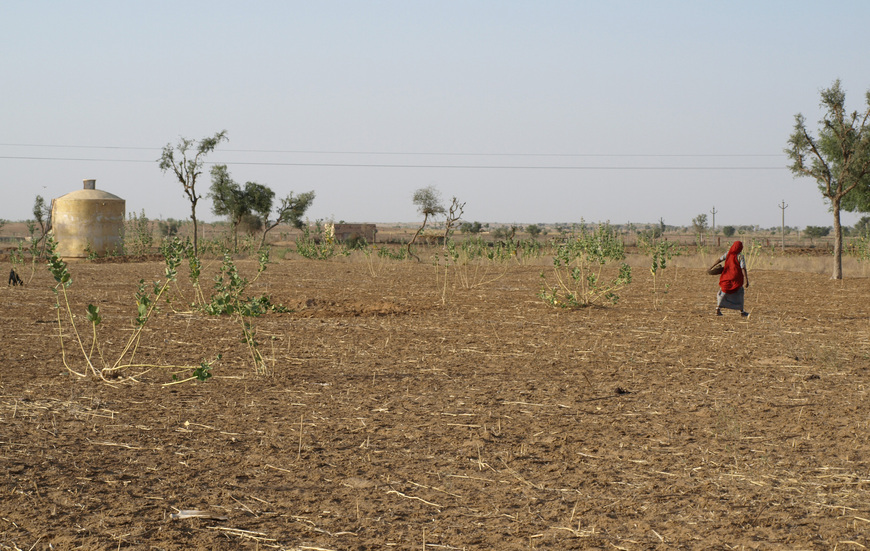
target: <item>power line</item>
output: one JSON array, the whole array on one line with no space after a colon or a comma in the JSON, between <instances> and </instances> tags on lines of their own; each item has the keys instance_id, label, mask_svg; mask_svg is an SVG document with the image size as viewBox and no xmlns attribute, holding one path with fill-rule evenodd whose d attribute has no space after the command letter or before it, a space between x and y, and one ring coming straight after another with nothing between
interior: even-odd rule
<instances>
[{"instance_id":1,"label":"power line","mask_svg":"<svg viewBox=\"0 0 870 551\"><path fill-rule=\"evenodd\" d=\"M150 160L138 159L109 159L85 158L46 157L24 156L0 156L0 159L23 160L34 160L57 161L72 161L95 162L111 162L134 163L154 163L158 161L155 159Z\"/></svg>"},{"instance_id":2,"label":"power line","mask_svg":"<svg viewBox=\"0 0 870 551\"><path fill-rule=\"evenodd\" d=\"M7 147L32 147L55 148L86 149L105 149L128 150L162 150L162 148L146 147L113 146L98 146L76 145L43 144L15 143L0 143L0 146Z\"/></svg>"},{"instance_id":3,"label":"power line","mask_svg":"<svg viewBox=\"0 0 870 551\"><path fill-rule=\"evenodd\" d=\"M80 157L35 157L20 155L0 155L0 159L10 159L28 161L79 161L96 162L119 163L156 163L158 159L91 159Z\"/></svg>"},{"instance_id":4,"label":"power line","mask_svg":"<svg viewBox=\"0 0 870 551\"><path fill-rule=\"evenodd\" d=\"M539 153L517 152L499 153L425 152L322 150L245 149L232 149L220 148L223 152L289 154L340 155L413 156L497 157L545 157L588 158L775 158L786 157L784 154L676 154L590 153ZM153 151L163 151L161 147L105 146L15 143L0 143L1 147L29 147L83 149L130 150Z\"/></svg>"},{"instance_id":5,"label":"power line","mask_svg":"<svg viewBox=\"0 0 870 551\"><path fill-rule=\"evenodd\" d=\"M716 166L702 167L660 166L643 166L629 167L607 166L559 166L555 165L545 166L509 165L435 165L413 164L386 164L324 163L291 163L269 162L235 162L219 164L247 165L322 167L376 168L414 168L437 169L494 169L541 170L777 170L786 169L786 167L754 167L742 166L738 167Z\"/></svg>"},{"instance_id":6,"label":"power line","mask_svg":"<svg viewBox=\"0 0 870 551\"><path fill-rule=\"evenodd\" d=\"M787 170L784 166L655 166L581 166L559 165L464 165L361 163L318 163L284 162L232 161L211 161L203 163L211 165L220 164L237 165L276 166L307 167L347 168L400 168L429 169L514 170L630 170L648 170L652 171L667 170L689 171L696 170L721 171L778 170ZM158 160L128 159L84 158L58 157L15 156L0 156L0 159L81 162L149 163L154 163Z\"/></svg>"}]
</instances>

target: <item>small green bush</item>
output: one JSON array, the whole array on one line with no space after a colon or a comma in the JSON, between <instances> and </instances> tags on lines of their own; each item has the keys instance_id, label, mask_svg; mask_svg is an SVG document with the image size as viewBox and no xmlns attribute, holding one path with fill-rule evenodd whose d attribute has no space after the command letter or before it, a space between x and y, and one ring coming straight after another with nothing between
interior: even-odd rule
<instances>
[{"instance_id":1,"label":"small green bush","mask_svg":"<svg viewBox=\"0 0 870 551\"><path fill-rule=\"evenodd\" d=\"M632 281L631 268L625 262L625 251L624 244L617 232L610 224L599 224L595 230L590 231L581 223L579 235L559 244L554 255L554 270L555 284L550 284L542 271L542 286L539 297L550 305L563 308L578 308L590 306L602 298L615 304L619 299L617 292ZM617 275L608 279L602 275L605 266L614 262L620 262Z\"/></svg>"}]
</instances>

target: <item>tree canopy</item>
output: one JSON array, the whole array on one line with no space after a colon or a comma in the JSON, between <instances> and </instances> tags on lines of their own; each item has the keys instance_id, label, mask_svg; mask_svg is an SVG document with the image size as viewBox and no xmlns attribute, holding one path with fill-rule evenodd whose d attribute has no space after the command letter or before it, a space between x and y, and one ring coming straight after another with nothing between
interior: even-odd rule
<instances>
[{"instance_id":1,"label":"tree canopy","mask_svg":"<svg viewBox=\"0 0 870 551\"><path fill-rule=\"evenodd\" d=\"M419 213L424 215L424 223L431 215L432 217L443 214L447 211L441 201L441 193L433 186L428 186L423 188L417 189L414 193L412 201L417 207Z\"/></svg>"},{"instance_id":2,"label":"tree canopy","mask_svg":"<svg viewBox=\"0 0 870 551\"><path fill-rule=\"evenodd\" d=\"M251 209L246 191L232 179L226 165L216 165L211 168L212 183L210 189L210 193L213 203L212 211L215 215L228 217L231 223L234 241L234 248L238 250L238 227L245 215L250 214Z\"/></svg>"},{"instance_id":3,"label":"tree canopy","mask_svg":"<svg viewBox=\"0 0 870 551\"><path fill-rule=\"evenodd\" d=\"M301 228L303 215L313 202L315 194L311 191L296 196L292 193L281 200L275 214L275 220L270 224L269 220L272 210L275 192L267 186L254 182L246 182L243 188L232 179L225 165L215 165L211 171L212 177L211 194L214 214L228 217L233 227L234 245L238 249L238 227L247 219L256 219L258 227L263 227L261 246L265 243L266 234L280 223L288 223Z\"/></svg>"},{"instance_id":4,"label":"tree canopy","mask_svg":"<svg viewBox=\"0 0 870 551\"><path fill-rule=\"evenodd\" d=\"M264 228L261 245L265 242L266 234L273 228L282 223L290 224L297 228L301 228L303 224L303 216L314 200L315 196L314 190L297 195L291 194L281 199L280 203L276 208L274 221L270 224L268 218L271 211L271 197L269 201L268 207L257 211L263 218Z\"/></svg>"},{"instance_id":5,"label":"tree canopy","mask_svg":"<svg viewBox=\"0 0 870 551\"><path fill-rule=\"evenodd\" d=\"M831 228L824 226L807 226L804 230L804 234L812 240L818 238L827 237L830 233Z\"/></svg>"}]
</instances>

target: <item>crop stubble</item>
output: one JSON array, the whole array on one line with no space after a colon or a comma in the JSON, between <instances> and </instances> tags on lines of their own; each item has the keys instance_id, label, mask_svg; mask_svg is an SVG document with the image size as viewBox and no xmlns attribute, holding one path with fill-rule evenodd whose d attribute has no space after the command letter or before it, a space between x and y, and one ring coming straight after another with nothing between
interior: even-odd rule
<instances>
[{"instance_id":1,"label":"crop stubble","mask_svg":"<svg viewBox=\"0 0 870 551\"><path fill-rule=\"evenodd\" d=\"M193 364L223 354L208 382L164 387L170 376L165 370L131 371L111 385L67 375L60 360L49 275L39 272L28 287L0 289L2 335L0 383L0 459L5 471L0 488L0 549L430 549L821 549L870 547L870 406L867 395L870 355L870 287L866 278L836 282L815 274L756 271L746 298L753 317L713 316L716 282L699 269L681 269L658 310L652 307L650 278L639 269L618 305L570 312L552 309L536 298L541 267L515 266L491 285L450 291L445 305L431 265L393 262L374 272L362 262L284 260L272 264L251 289L295 310L256 319L257 335L270 375L254 374L237 323L192 312L179 299L150 322L139 353L144 364ZM119 346L129 334L136 280L159 278L162 263L74 264L72 293L82 319L88 301L101 306L104 347ZM207 517L169 518L182 510L199 510ZM251 274L255 265L241 261L240 270Z\"/></svg>"}]
</instances>

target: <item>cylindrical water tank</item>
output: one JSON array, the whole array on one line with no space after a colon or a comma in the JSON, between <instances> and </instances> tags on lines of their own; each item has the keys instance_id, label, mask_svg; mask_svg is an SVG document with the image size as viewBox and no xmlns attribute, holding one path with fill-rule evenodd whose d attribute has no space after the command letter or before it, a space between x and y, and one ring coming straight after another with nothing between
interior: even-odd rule
<instances>
[{"instance_id":1,"label":"cylindrical water tank","mask_svg":"<svg viewBox=\"0 0 870 551\"><path fill-rule=\"evenodd\" d=\"M92 254L103 256L109 253L122 251L122 238L126 208L125 200L110 193L95 189L95 180L84 180L84 188L52 200L51 224L54 237L57 242L57 253L62 258L84 258Z\"/></svg>"}]
</instances>

